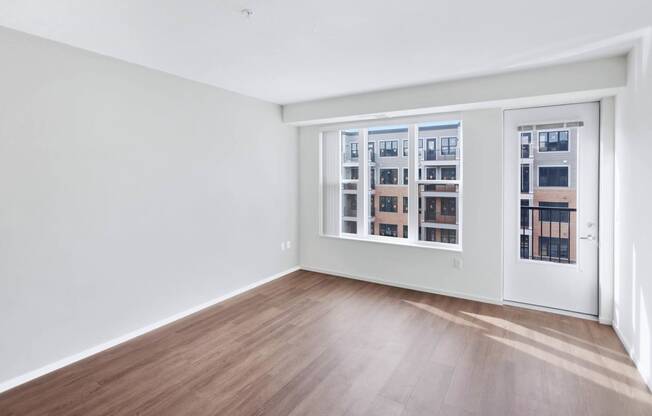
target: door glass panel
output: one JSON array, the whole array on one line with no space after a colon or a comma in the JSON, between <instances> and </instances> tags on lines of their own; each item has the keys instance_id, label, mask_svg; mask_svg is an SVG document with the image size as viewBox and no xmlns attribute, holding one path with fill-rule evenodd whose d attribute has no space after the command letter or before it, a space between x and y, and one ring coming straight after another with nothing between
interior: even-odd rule
<instances>
[{"instance_id":1,"label":"door glass panel","mask_svg":"<svg viewBox=\"0 0 652 416\"><path fill-rule=\"evenodd\" d=\"M576 263L576 255L577 183L576 179L577 167L577 155L578 127L551 130L534 126L519 126L518 142L520 158L519 190L520 188L519 255L520 259L572 264ZM532 146L532 137L538 137L538 146Z\"/></svg>"}]
</instances>

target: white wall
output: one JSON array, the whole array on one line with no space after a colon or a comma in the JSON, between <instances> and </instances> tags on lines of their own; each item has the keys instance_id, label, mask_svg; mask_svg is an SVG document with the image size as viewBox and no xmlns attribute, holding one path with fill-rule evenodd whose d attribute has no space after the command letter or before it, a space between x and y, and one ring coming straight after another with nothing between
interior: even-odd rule
<instances>
[{"instance_id":1,"label":"white wall","mask_svg":"<svg viewBox=\"0 0 652 416\"><path fill-rule=\"evenodd\" d=\"M279 106L0 28L0 199L0 383L187 309L297 265L297 200L297 129L283 125ZM295 242L290 250L280 251L283 239Z\"/></svg>"},{"instance_id":2,"label":"white wall","mask_svg":"<svg viewBox=\"0 0 652 416\"><path fill-rule=\"evenodd\" d=\"M286 105L282 108L284 121L304 125L349 120L353 117L368 118L369 114L382 113L394 117L404 115L425 114L444 111L456 111L472 108L476 109L481 106L487 108L500 107L504 102L511 106L540 105L532 101L533 96L545 99L550 96L555 96L552 102L557 103L563 102L563 95L569 96L571 101L581 100L583 93L589 93L585 99L611 95L607 90L624 86L626 82L626 60L624 56L613 57L493 75L434 83L429 84ZM594 94L599 90L606 90L600 94Z\"/></svg>"},{"instance_id":3,"label":"white wall","mask_svg":"<svg viewBox=\"0 0 652 416\"><path fill-rule=\"evenodd\" d=\"M300 132L300 242L301 246L300 261L303 267L364 278L379 280L398 285L498 302L501 297L502 164L502 112L498 109L463 112L464 158L463 253L425 248L408 247L371 242L355 241L319 236L319 222L318 213L319 193L318 127L301 127ZM463 261L462 271L453 267L453 257L461 257Z\"/></svg>"},{"instance_id":4,"label":"white wall","mask_svg":"<svg viewBox=\"0 0 652 416\"><path fill-rule=\"evenodd\" d=\"M650 160L652 153L652 31L648 31L629 57L628 85L624 92L617 97L616 104L615 185L616 189L615 260L615 314L614 325L648 384L652 387L652 221L650 214L652 205L651 183L652 177L652 164Z\"/></svg>"}]
</instances>

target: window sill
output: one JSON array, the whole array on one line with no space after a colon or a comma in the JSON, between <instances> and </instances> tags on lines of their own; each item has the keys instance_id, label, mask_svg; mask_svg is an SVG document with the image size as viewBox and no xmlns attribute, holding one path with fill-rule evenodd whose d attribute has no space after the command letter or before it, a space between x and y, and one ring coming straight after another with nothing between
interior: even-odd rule
<instances>
[{"instance_id":1,"label":"window sill","mask_svg":"<svg viewBox=\"0 0 652 416\"><path fill-rule=\"evenodd\" d=\"M383 244L408 247L412 247L462 253L462 246L459 244L452 244L432 242L416 241L409 241L403 238L375 236L371 237L360 237L352 235L343 235L339 236L320 234L320 237L332 239L364 242L369 243Z\"/></svg>"}]
</instances>

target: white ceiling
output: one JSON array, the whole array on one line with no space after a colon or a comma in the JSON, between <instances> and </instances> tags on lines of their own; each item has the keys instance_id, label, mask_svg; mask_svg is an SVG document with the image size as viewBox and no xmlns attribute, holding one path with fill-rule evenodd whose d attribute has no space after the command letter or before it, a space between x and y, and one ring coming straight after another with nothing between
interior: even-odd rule
<instances>
[{"instance_id":1,"label":"white ceiling","mask_svg":"<svg viewBox=\"0 0 652 416\"><path fill-rule=\"evenodd\" d=\"M0 25L8 27L237 92L281 104L424 83L617 53L625 50L629 38L618 36L652 25L652 0L642 0L250 0L0 0ZM247 6L256 14L246 19L239 11Z\"/></svg>"}]
</instances>

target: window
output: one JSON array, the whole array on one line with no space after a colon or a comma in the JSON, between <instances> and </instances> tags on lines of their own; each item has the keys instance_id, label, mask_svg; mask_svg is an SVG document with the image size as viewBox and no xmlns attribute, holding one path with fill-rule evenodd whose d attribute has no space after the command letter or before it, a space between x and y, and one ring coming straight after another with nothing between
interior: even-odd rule
<instances>
[{"instance_id":1,"label":"window","mask_svg":"<svg viewBox=\"0 0 652 416\"><path fill-rule=\"evenodd\" d=\"M539 187L569 187L569 170L568 166L539 166Z\"/></svg>"},{"instance_id":2,"label":"window","mask_svg":"<svg viewBox=\"0 0 652 416\"><path fill-rule=\"evenodd\" d=\"M386 169L380 168L380 184L385 185L394 185L398 184L398 168L390 168Z\"/></svg>"},{"instance_id":3,"label":"window","mask_svg":"<svg viewBox=\"0 0 652 416\"><path fill-rule=\"evenodd\" d=\"M344 179L353 180L358 180L359 178L359 172L358 167L345 167L345 172Z\"/></svg>"},{"instance_id":4,"label":"window","mask_svg":"<svg viewBox=\"0 0 652 416\"><path fill-rule=\"evenodd\" d=\"M379 225L379 234L382 236L398 237L397 230L397 225L395 224L386 224L382 223L380 224Z\"/></svg>"},{"instance_id":5,"label":"window","mask_svg":"<svg viewBox=\"0 0 652 416\"><path fill-rule=\"evenodd\" d=\"M456 199L452 198L441 198L441 214L447 216L454 216L456 213Z\"/></svg>"},{"instance_id":6,"label":"window","mask_svg":"<svg viewBox=\"0 0 652 416\"><path fill-rule=\"evenodd\" d=\"M539 237L539 251L541 257L557 258L562 259L569 259L569 241L567 238L545 237Z\"/></svg>"},{"instance_id":7,"label":"window","mask_svg":"<svg viewBox=\"0 0 652 416\"><path fill-rule=\"evenodd\" d=\"M457 144L458 140L457 137L440 137L441 154L443 155L452 156L456 155L457 151Z\"/></svg>"},{"instance_id":8,"label":"window","mask_svg":"<svg viewBox=\"0 0 652 416\"><path fill-rule=\"evenodd\" d=\"M456 178L456 168L454 167L442 167L441 170L441 179L444 180L455 180Z\"/></svg>"},{"instance_id":9,"label":"window","mask_svg":"<svg viewBox=\"0 0 652 416\"><path fill-rule=\"evenodd\" d=\"M387 141L380 141L379 144L380 153L380 157L394 157L398 156L398 140L391 140Z\"/></svg>"},{"instance_id":10,"label":"window","mask_svg":"<svg viewBox=\"0 0 652 416\"><path fill-rule=\"evenodd\" d=\"M521 235L520 238L520 257L525 259L529 259L530 257L530 236L528 235Z\"/></svg>"},{"instance_id":11,"label":"window","mask_svg":"<svg viewBox=\"0 0 652 416\"><path fill-rule=\"evenodd\" d=\"M530 210L527 208L521 208L521 227L524 228L529 228L530 226ZM529 207L529 200L525 199L521 200L521 206L524 207Z\"/></svg>"},{"instance_id":12,"label":"window","mask_svg":"<svg viewBox=\"0 0 652 416\"><path fill-rule=\"evenodd\" d=\"M358 158L358 143L357 143L353 142L355 143L351 143L351 158Z\"/></svg>"},{"instance_id":13,"label":"window","mask_svg":"<svg viewBox=\"0 0 652 416\"><path fill-rule=\"evenodd\" d=\"M461 228L462 181L461 160L445 156L453 155L460 156L461 143L461 125L459 121L440 121L428 123L414 122L401 125L384 125L371 121L372 126L350 129L327 128L320 131L321 153L320 166L321 170L320 209L321 217L320 232L325 235L344 236L354 235L358 238L381 242L391 242L393 238L402 238L407 245L435 246L445 244L461 246ZM419 153L409 161L410 149L418 149Z\"/></svg>"},{"instance_id":14,"label":"window","mask_svg":"<svg viewBox=\"0 0 652 416\"><path fill-rule=\"evenodd\" d=\"M521 193L529 193L530 191L530 169L528 165L522 163L521 168Z\"/></svg>"},{"instance_id":15,"label":"window","mask_svg":"<svg viewBox=\"0 0 652 416\"><path fill-rule=\"evenodd\" d=\"M425 138L426 149L424 157L424 159L429 161L432 160L436 160L436 138L427 138L426 140Z\"/></svg>"},{"instance_id":16,"label":"window","mask_svg":"<svg viewBox=\"0 0 652 416\"><path fill-rule=\"evenodd\" d=\"M531 139L532 135L531 131L526 133L521 133L521 158L525 159L530 158L531 154L532 154L531 149Z\"/></svg>"},{"instance_id":17,"label":"window","mask_svg":"<svg viewBox=\"0 0 652 416\"><path fill-rule=\"evenodd\" d=\"M456 230L448 229L441 229L440 232L440 242L452 244L456 244Z\"/></svg>"},{"instance_id":18,"label":"window","mask_svg":"<svg viewBox=\"0 0 652 416\"><path fill-rule=\"evenodd\" d=\"M553 222L570 223L570 212L565 210L546 209L542 209L540 212L540 221L549 222ZM550 208L568 208L568 203L562 202L539 202L539 207Z\"/></svg>"},{"instance_id":19,"label":"window","mask_svg":"<svg viewBox=\"0 0 652 416\"><path fill-rule=\"evenodd\" d=\"M565 151L569 151L569 130L561 130L559 131L555 131L539 132L539 152Z\"/></svg>"},{"instance_id":20,"label":"window","mask_svg":"<svg viewBox=\"0 0 652 416\"><path fill-rule=\"evenodd\" d=\"M380 196L379 200L380 204L379 211L384 212L398 212L398 197L394 196Z\"/></svg>"}]
</instances>

